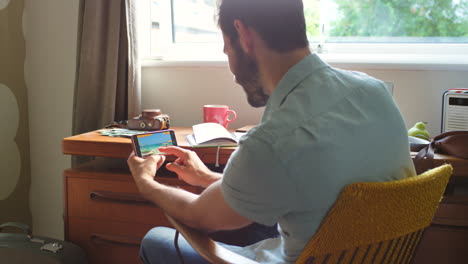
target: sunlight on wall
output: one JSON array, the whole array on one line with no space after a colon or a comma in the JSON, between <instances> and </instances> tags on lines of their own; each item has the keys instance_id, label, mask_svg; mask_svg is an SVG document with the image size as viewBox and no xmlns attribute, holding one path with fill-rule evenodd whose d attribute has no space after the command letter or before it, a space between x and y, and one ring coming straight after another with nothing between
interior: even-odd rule
<instances>
[{"instance_id":1,"label":"sunlight on wall","mask_svg":"<svg viewBox=\"0 0 468 264\"><path fill-rule=\"evenodd\" d=\"M0 10L6 8L8 5L10 1L11 0L0 0Z\"/></svg>"},{"instance_id":2,"label":"sunlight on wall","mask_svg":"<svg viewBox=\"0 0 468 264\"><path fill-rule=\"evenodd\" d=\"M18 105L15 96L8 87L0 83L0 119L4 125L3 124L2 129L0 132L0 168L2 168L0 176L0 200L3 200L9 197L14 190L19 179L21 164L20 156L18 147L15 141L15 137L17 133L19 122L19 114Z\"/></svg>"}]
</instances>

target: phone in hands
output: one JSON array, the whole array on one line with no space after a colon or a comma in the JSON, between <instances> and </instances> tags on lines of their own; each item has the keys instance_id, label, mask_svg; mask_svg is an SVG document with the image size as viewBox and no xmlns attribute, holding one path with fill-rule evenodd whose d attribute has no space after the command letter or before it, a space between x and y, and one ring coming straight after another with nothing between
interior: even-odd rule
<instances>
[{"instance_id":1,"label":"phone in hands","mask_svg":"<svg viewBox=\"0 0 468 264\"><path fill-rule=\"evenodd\" d=\"M177 146L177 143L174 131L172 130L162 130L140 134L134 135L131 138L134 151L136 156L143 158L153 155L164 154L157 149L160 147Z\"/></svg>"}]
</instances>

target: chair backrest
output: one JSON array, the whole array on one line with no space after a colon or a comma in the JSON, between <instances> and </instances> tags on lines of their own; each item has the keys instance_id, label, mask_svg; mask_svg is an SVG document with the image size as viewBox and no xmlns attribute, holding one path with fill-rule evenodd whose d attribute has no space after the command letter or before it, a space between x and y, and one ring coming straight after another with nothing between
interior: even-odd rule
<instances>
[{"instance_id":1,"label":"chair backrest","mask_svg":"<svg viewBox=\"0 0 468 264\"><path fill-rule=\"evenodd\" d=\"M415 250L424 229L429 226L444 192L453 168L449 165L444 165L417 176L395 181L385 182L353 183L345 187L321 224L318 230L306 247L296 262L301 264L332 263L410 263Z\"/></svg>"}]
</instances>

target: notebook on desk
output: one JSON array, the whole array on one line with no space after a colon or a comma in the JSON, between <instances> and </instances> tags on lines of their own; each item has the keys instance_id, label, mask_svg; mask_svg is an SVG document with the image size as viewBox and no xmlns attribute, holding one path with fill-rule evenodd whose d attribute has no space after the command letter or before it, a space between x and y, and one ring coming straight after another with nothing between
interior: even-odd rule
<instances>
[{"instance_id":1,"label":"notebook on desk","mask_svg":"<svg viewBox=\"0 0 468 264\"><path fill-rule=\"evenodd\" d=\"M235 132L231 133L225 128L221 125L216 123L203 123L192 126L194 134L187 135L187 140L191 147L215 147L219 146L224 147L236 147L237 143L241 136L246 134L241 132Z\"/></svg>"}]
</instances>

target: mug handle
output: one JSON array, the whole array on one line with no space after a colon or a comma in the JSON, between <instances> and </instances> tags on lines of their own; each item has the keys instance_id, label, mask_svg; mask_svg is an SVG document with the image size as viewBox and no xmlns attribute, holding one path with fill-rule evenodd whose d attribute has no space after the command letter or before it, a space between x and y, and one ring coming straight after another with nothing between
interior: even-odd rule
<instances>
[{"instance_id":1,"label":"mug handle","mask_svg":"<svg viewBox=\"0 0 468 264\"><path fill-rule=\"evenodd\" d=\"M228 110L227 113L227 117L226 121L229 123L235 121L237 117L237 115L235 111L233 110ZM232 114L233 116L233 118L231 119L229 119L229 114Z\"/></svg>"}]
</instances>

